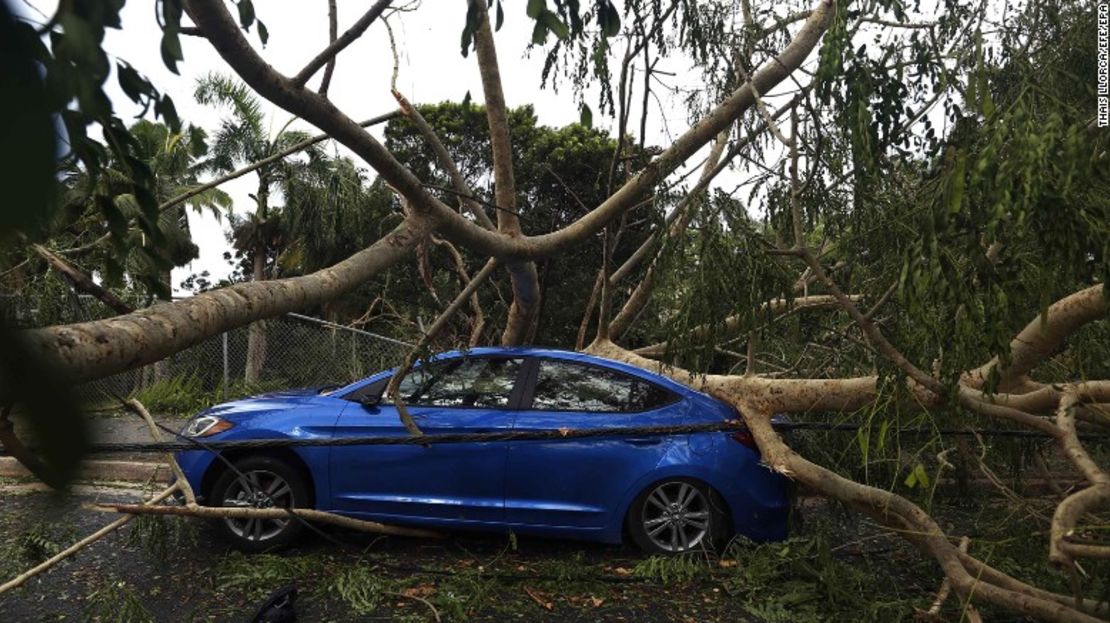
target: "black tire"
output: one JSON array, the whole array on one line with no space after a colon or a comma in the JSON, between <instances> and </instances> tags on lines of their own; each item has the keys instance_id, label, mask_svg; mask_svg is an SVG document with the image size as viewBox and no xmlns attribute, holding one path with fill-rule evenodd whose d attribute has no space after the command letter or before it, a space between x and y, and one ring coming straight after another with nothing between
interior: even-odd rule
<instances>
[{"instance_id":1,"label":"black tire","mask_svg":"<svg viewBox=\"0 0 1110 623\"><path fill-rule=\"evenodd\" d=\"M219 477L213 486L209 500L210 506L249 507L265 508L280 507L305 507L311 501L305 475L298 469L279 459L265 456L254 456L237 460L234 464L237 470L246 477L245 481L234 470L228 469ZM216 526L219 533L234 546L242 551L253 553L271 551L288 546L298 538L304 529L303 521L291 517L277 520L217 519Z\"/></svg>"},{"instance_id":2,"label":"black tire","mask_svg":"<svg viewBox=\"0 0 1110 623\"><path fill-rule=\"evenodd\" d=\"M639 494L630 507L626 520L626 528L636 545L645 553L670 555L705 550L716 552L726 544L732 532L727 509L722 499L711 487L695 479L676 477L662 480L652 484Z\"/></svg>"}]
</instances>

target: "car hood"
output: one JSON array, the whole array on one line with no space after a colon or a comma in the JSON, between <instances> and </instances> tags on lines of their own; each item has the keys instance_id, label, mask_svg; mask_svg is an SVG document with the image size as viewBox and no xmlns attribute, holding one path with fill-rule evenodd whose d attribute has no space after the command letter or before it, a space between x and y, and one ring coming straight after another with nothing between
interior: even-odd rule
<instances>
[{"instance_id":1,"label":"car hood","mask_svg":"<svg viewBox=\"0 0 1110 623\"><path fill-rule=\"evenodd\" d=\"M281 411L311 405L317 405L334 399L320 394L321 387L304 388L279 391L219 404L203 412L207 415L214 415L232 421L248 417L252 417L262 412L268 412Z\"/></svg>"}]
</instances>

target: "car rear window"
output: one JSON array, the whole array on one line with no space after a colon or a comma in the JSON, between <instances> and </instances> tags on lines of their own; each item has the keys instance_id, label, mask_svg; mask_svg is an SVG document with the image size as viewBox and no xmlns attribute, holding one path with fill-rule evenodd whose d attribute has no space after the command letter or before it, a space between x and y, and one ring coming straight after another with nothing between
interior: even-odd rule
<instances>
[{"instance_id":1,"label":"car rear window","mask_svg":"<svg viewBox=\"0 0 1110 623\"><path fill-rule=\"evenodd\" d=\"M540 360L539 367L531 409L539 410L562 411L580 411L606 413L623 413L647 411L667 404L675 400L672 393L647 381L609 369L556 360Z\"/></svg>"}]
</instances>

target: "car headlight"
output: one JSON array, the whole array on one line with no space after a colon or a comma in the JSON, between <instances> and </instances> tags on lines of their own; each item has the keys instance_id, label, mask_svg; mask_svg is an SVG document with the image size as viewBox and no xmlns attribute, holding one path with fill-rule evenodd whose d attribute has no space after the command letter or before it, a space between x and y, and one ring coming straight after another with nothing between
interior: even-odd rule
<instances>
[{"instance_id":1,"label":"car headlight","mask_svg":"<svg viewBox=\"0 0 1110 623\"><path fill-rule=\"evenodd\" d=\"M181 432L182 435L188 437L206 437L220 433L229 429L234 425L229 421L213 415L198 415L188 422Z\"/></svg>"}]
</instances>

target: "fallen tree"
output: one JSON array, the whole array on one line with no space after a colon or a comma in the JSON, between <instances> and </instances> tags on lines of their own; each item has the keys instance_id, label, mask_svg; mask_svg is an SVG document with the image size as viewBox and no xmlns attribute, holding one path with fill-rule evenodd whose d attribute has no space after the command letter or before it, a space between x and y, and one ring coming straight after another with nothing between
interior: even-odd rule
<instances>
[{"instance_id":1,"label":"fallen tree","mask_svg":"<svg viewBox=\"0 0 1110 623\"><path fill-rule=\"evenodd\" d=\"M327 97L335 57L390 4L378 3L292 78L267 63L221 0L163 1L192 20L193 28L258 95L311 124L370 165L404 205L404 221L376 243L332 267L300 277L241 284L104 320L26 331L27 350L73 380L92 379L153 362L221 331L336 298L391 268L432 240L487 263L472 279L458 260L460 291L402 367L413 362L497 268L508 269L513 289L501 343L522 343L540 308L535 261L584 243L602 247L596 289L584 306L581 336L595 325L595 339L585 350L659 371L736 406L769 467L895 531L938 565L947 587L964 606L985 605L1055 621L1094 621L1109 614L1105 603L1083 595L1080 559L1110 559L1110 545L1087 529L1110 504L1110 482L1102 454L1083 445L1080 426L1105 426L1110 393L1103 336L1110 269L1105 134L1091 126L1092 102L1077 100L1073 64L1092 58L1088 25L1080 8L1035 5L1001 18L981 5L953 3L929 21L910 20L900 3L868 3L857 10L826 0L785 13L770 6L712 4L705 12L680 2L629 2L616 97L597 57L609 52L616 10L604 0L581 15L578 3L557 2L555 11L528 6L540 40L549 30L560 40L547 49L552 66L574 67L578 88L597 77L619 133L610 171L611 195L563 229L526 235L520 224L503 90L487 3L470 0L463 45L476 47L491 136L494 186L490 207L479 201L417 109L395 91L403 114L420 130L451 177L454 197L440 196ZM946 533L922 505L899 493L848 477L797 453L774 431L774 413L845 413L881 409L886 423L921 413L959 425L1000 420L1046 434L1087 486L1060 499L1048 528L1047 559L1075 578L1071 596L1034 587L959 546L962 535ZM665 74L652 59L672 48L694 60L704 78L695 123L639 170L629 166L634 64L643 61L639 141L643 147L653 84ZM627 218L706 147L710 150L697 184L645 244L614 271L611 249ZM737 192L710 194L711 183L737 158L746 163ZM118 506L121 512L232 516L230 509ZM313 91L305 83L326 64L325 84ZM176 38L181 24L166 20L166 37ZM745 186L750 207L736 198Z\"/></svg>"}]
</instances>

